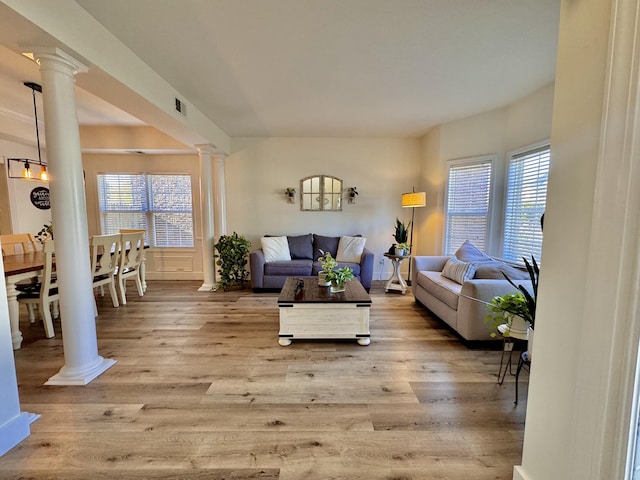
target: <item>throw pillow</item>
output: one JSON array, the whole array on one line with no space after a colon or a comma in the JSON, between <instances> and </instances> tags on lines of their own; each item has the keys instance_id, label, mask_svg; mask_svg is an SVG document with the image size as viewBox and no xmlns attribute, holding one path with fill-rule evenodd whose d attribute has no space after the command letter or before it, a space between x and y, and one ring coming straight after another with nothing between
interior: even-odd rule
<instances>
[{"instance_id":1,"label":"throw pillow","mask_svg":"<svg viewBox=\"0 0 640 480\"><path fill-rule=\"evenodd\" d=\"M455 253L455 257L459 260L466 262L475 262L492 261L493 259L480 250L468 240L467 239L458 249Z\"/></svg>"},{"instance_id":2,"label":"throw pillow","mask_svg":"<svg viewBox=\"0 0 640 480\"><path fill-rule=\"evenodd\" d=\"M477 262L463 262L452 256L446 263L442 271L442 276L450 279L459 284L462 284L474 276L477 266Z\"/></svg>"},{"instance_id":3,"label":"throw pillow","mask_svg":"<svg viewBox=\"0 0 640 480\"><path fill-rule=\"evenodd\" d=\"M482 279L495 279L504 280L505 278L503 272L513 281L520 280L529 280L529 275L525 268L520 268L498 261L493 261L491 262L480 262L477 267L475 274L475 278Z\"/></svg>"},{"instance_id":4,"label":"throw pillow","mask_svg":"<svg viewBox=\"0 0 640 480\"><path fill-rule=\"evenodd\" d=\"M293 236L287 236L290 253L292 259L312 259L313 253L312 234L305 234L307 235Z\"/></svg>"},{"instance_id":5,"label":"throw pillow","mask_svg":"<svg viewBox=\"0 0 640 480\"><path fill-rule=\"evenodd\" d=\"M356 237L342 236L339 241L336 259L339 262L356 263L360 263L366 240L364 237Z\"/></svg>"},{"instance_id":6,"label":"throw pillow","mask_svg":"<svg viewBox=\"0 0 640 480\"><path fill-rule=\"evenodd\" d=\"M282 236L278 237L261 237L261 244L265 259L265 263L269 263L279 261L290 261L291 258L288 241L286 236Z\"/></svg>"},{"instance_id":7,"label":"throw pillow","mask_svg":"<svg viewBox=\"0 0 640 480\"><path fill-rule=\"evenodd\" d=\"M319 257L323 255L320 251L327 252L331 253L332 257L335 258L337 257L337 251L340 237L331 237L314 234L314 248L313 261L317 260Z\"/></svg>"}]
</instances>

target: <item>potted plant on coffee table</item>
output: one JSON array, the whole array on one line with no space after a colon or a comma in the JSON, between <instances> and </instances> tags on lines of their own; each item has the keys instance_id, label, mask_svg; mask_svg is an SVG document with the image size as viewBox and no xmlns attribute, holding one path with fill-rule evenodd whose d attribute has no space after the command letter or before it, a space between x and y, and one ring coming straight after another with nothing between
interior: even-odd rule
<instances>
[{"instance_id":1,"label":"potted plant on coffee table","mask_svg":"<svg viewBox=\"0 0 640 480\"><path fill-rule=\"evenodd\" d=\"M345 267L337 268L332 270L326 274L326 278L331 282L330 289L331 292L334 293L344 292L346 288L345 285L346 282L352 280L354 277L353 270L347 266L343 266Z\"/></svg>"},{"instance_id":2,"label":"potted plant on coffee table","mask_svg":"<svg viewBox=\"0 0 640 480\"><path fill-rule=\"evenodd\" d=\"M326 277L328 273L332 271L338 264L336 260L332 256L330 252L325 252L322 250L320 250L321 255L318 259L319 264L320 263L322 268L318 275L318 286L330 286L330 281Z\"/></svg>"}]
</instances>

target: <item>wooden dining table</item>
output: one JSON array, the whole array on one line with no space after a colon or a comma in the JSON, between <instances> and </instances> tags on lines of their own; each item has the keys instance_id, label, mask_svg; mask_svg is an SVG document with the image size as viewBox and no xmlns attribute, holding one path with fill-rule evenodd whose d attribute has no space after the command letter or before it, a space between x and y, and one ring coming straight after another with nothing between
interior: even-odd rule
<instances>
[{"instance_id":1,"label":"wooden dining table","mask_svg":"<svg viewBox=\"0 0 640 480\"><path fill-rule=\"evenodd\" d=\"M5 279L7 294L12 341L14 351L21 348L23 337L19 327L19 305L17 298L19 293L16 289L16 283L28 279L37 277L44 268L45 256L45 252L30 252L30 253L7 255L3 256Z\"/></svg>"}]
</instances>

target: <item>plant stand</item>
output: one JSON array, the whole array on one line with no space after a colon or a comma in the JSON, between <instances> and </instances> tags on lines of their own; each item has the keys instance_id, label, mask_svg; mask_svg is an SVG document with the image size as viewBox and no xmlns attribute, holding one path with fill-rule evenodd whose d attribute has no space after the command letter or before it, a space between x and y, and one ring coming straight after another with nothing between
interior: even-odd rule
<instances>
[{"instance_id":1,"label":"plant stand","mask_svg":"<svg viewBox=\"0 0 640 480\"><path fill-rule=\"evenodd\" d=\"M399 291L404 295L407 289L407 283L402 277L400 273L400 268L401 264L404 260L409 258L409 256L401 256L385 253L384 256L390 259L392 263L393 267L393 273L391 277L387 282L385 286L385 292L389 292L389 290L395 290Z\"/></svg>"}]
</instances>

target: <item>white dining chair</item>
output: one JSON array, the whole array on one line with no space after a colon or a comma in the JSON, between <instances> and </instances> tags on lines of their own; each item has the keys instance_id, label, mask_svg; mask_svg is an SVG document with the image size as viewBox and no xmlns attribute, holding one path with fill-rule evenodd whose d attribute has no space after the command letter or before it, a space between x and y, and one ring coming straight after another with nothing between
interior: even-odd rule
<instances>
[{"instance_id":1,"label":"white dining chair","mask_svg":"<svg viewBox=\"0 0 640 480\"><path fill-rule=\"evenodd\" d=\"M54 242L50 240L44 243L45 260L41 278L39 291L25 292L19 293L17 297L18 302L30 306L37 305L44 324L45 332L47 338L55 337L55 333L52 320L51 305L54 304L53 313L54 317L58 319L59 311L57 304L59 297L57 279L55 272L55 265L53 260L54 254ZM30 321L34 321L32 314L32 310L30 310Z\"/></svg>"},{"instance_id":2,"label":"white dining chair","mask_svg":"<svg viewBox=\"0 0 640 480\"><path fill-rule=\"evenodd\" d=\"M122 304L126 306L126 281L131 278L135 280L139 296L143 297L144 293L141 279L140 268L143 260L144 250L144 232L137 232L135 233L124 233L120 235L121 247L121 251L116 278L118 283L118 287Z\"/></svg>"},{"instance_id":3,"label":"white dining chair","mask_svg":"<svg viewBox=\"0 0 640 480\"><path fill-rule=\"evenodd\" d=\"M118 261L121 247L120 242L120 235L95 235L90 238L90 243L92 278L93 289L100 288L101 295L104 296L104 285L108 286L113 306L119 308L118 294L117 296L115 276L118 266ZM95 313L97 317L97 305L95 305Z\"/></svg>"},{"instance_id":4,"label":"white dining chair","mask_svg":"<svg viewBox=\"0 0 640 480\"><path fill-rule=\"evenodd\" d=\"M140 279L142 284L143 292L146 292L147 287L146 278L146 252L144 249L142 253L142 258L139 270ZM121 234L136 233L143 233L143 245L147 245L146 240L146 230L142 229L120 229L119 232Z\"/></svg>"},{"instance_id":5,"label":"white dining chair","mask_svg":"<svg viewBox=\"0 0 640 480\"><path fill-rule=\"evenodd\" d=\"M27 233L22 234L6 234L0 235L0 244L3 255L8 255L33 252L40 250L36 241L31 234Z\"/></svg>"}]
</instances>

